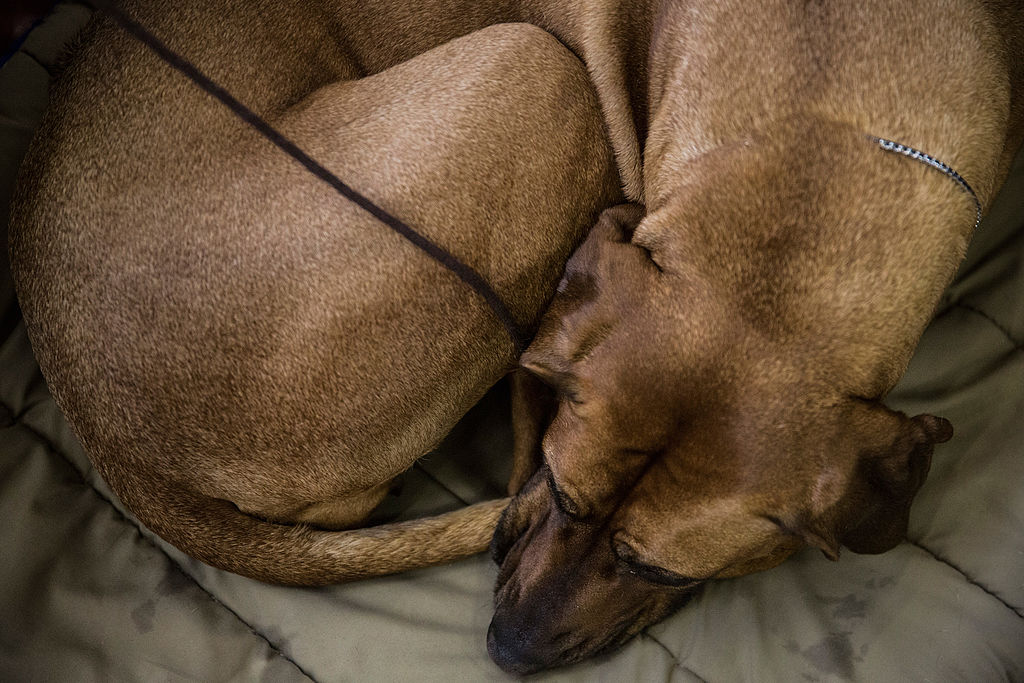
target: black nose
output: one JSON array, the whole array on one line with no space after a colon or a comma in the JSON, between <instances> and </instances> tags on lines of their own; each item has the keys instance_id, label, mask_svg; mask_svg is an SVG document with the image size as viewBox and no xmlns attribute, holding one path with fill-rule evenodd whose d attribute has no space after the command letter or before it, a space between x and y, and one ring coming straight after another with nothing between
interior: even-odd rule
<instances>
[{"instance_id":1,"label":"black nose","mask_svg":"<svg viewBox=\"0 0 1024 683\"><path fill-rule=\"evenodd\" d=\"M508 673L518 676L524 676L552 666L554 662L541 654L521 629L505 627L496 619L491 622L487 635L487 646L488 652L493 661L502 669Z\"/></svg>"}]
</instances>

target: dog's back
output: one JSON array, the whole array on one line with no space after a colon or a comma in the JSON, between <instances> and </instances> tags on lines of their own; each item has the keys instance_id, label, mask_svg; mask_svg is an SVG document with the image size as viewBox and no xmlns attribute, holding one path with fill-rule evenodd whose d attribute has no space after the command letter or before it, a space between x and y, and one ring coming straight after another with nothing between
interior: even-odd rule
<instances>
[{"instance_id":1,"label":"dog's back","mask_svg":"<svg viewBox=\"0 0 1024 683\"><path fill-rule=\"evenodd\" d=\"M168 508L223 500L260 520L346 526L357 523L383 494L390 479L431 448L512 362L515 349L475 291L259 137L238 118L105 18L92 23L54 98L21 177L11 236L14 274L34 347L52 391L100 472L143 522L209 562L218 563L218 542L188 529L197 513ZM260 11L245 3L191 3L163 13L155 6L134 9L142 22L329 169L479 270L526 326L536 318L577 238L618 190L596 103L579 62L550 36L533 27L496 27L360 81L361 67L345 53L338 22L318 3L270 3ZM294 575L256 574L276 580L298 580ZM231 512L206 515L224 525Z\"/></svg>"}]
</instances>

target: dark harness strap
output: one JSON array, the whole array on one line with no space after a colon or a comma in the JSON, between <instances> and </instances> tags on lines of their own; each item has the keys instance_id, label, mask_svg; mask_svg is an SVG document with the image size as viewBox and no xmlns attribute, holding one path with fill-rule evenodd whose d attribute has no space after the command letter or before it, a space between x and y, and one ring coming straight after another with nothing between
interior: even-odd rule
<instances>
[{"instance_id":1,"label":"dark harness strap","mask_svg":"<svg viewBox=\"0 0 1024 683\"><path fill-rule=\"evenodd\" d=\"M507 331L515 347L517 355L524 350L530 337L515 319L502 300L489 284L477 271L443 248L351 187L307 154L297 145L274 128L265 120L198 69L195 65L166 45L151 32L108 0L86 0L91 5L107 14L124 30L152 50L163 60L224 105L264 137L342 195L375 217L460 278L482 297Z\"/></svg>"}]
</instances>

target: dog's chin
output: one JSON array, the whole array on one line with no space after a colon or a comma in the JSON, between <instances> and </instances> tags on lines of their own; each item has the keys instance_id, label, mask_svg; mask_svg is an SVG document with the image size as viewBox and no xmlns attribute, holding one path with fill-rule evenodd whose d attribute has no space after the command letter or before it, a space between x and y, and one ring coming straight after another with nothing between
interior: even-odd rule
<instances>
[{"instance_id":1,"label":"dog's chin","mask_svg":"<svg viewBox=\"0 0 1024 683\"><path fill-rule=\"evenodd\" d=\"M569 666L585 660L609 656L625 645L643 630L642 626L613 636L606 642L595 645L583 644L569 649L554 656L547 657L531 653L525 657L517 650L509 647L497 636L492 628L488 628L487 641L488 653L494 662L507 673L522 677L548 670Z\"/></svg>"},{"instance_id":2,"label":"dog's chin","mask_svg":"<svg viewBox=\"0 0 1024 683\"><path fill-rule=\"evenodd\" d=\"M493 620L487 634L487 648L489 656L506 673L522 677L548 670L572 665L590 658L612 653L631 639L635 634L625 633L606 644L595 646L586 643L582 643L564 650L547 650L543 648L532 648L526 645L521 638L509 635L495 626Z\"/></svg>"},{"instance_id":3,"label":"dog's chin","mask_svg":"<svg viewBox=\"0 0 1024 683\"><path fill-rule=\"evenodd\" d=\"M668 617L683 607L702 590L702 585L680 594L674 601L657 606L645 605L633 613L625 615L603 632L590 637L580 634L565 633L540 643L536 643L536 634L528 631L514 618L508 619L513 611L499 602L487 633L487 649L490 657L503 671L516 676L523 677L547 670L568 666L590 659L609 656L621 648L651 625Z\"/></svg>"},{"instance_id":4,"label":"dog's chin","mask_svg":"<svg viewBox=\"0 0 1024 683\"><path fill-rule=\"evenodd\" d=\"M550 499L544 473L533 477L505 510L497 526L491 545L492 558L500 566L495 587L495 611L487 635L487 649L494 662L509 674L524 676L548 669L565 666L617 650L650 625L666 617L685 605L696 591L654 585L632 575L617 571L616 560L605 537L599 542L590 537L593 529L569 525L559 516Z\"/></svg>"}]
</instances>

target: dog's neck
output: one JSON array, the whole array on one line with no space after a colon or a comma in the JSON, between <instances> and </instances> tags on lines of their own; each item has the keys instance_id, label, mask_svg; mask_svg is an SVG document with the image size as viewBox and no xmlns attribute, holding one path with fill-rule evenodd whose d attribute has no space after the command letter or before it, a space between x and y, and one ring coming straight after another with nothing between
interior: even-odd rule
<instances>
[{"instance_id":1,"label":"dog's neck","mask_svg":"<svg viewBox=\"0 0 1024 683\"><path fill-rule=\"evenodd\" d=\"M944 175L904 157L885 152L864 135L845 126L810 118L788 119L762 135L734 142L692 161L682 184L655 207L634 233L633 241L650 250L666 273L700 283L703 300L686 302L697 310L722 312L718 320L742 321L743 330L725 335L754 344L739 355L749 358L773 357L771 364L805 381L835 387L847 395L880 396L887 392L904 371L913 348L964 253L974 224L974 206L969 196Z\"/></svg>"},{"instance_id":2,"label":"dog's neck","mask_svg":"<svg viewBox=\"0 0 1024 683\"><path fill-rule=\"evenodd\" d=\"M898 6L878 0L858 4L859 21L850 23L848 13L831 14L826 3L771 3L752 14L740 3L729 0L695 11L686 3L667 4L655 24L652 46L670 42L685 45L686 50L652 49L649 93L650 126L645 148L645 195L648 206L655 206L675 189L665 184L684 173L690 161L723 145L770 129L780 121L803 115L844 123L854 129L907 144L940 157L967 177L986 206L999 184L1008 159L1005 135L1011 92L1004 66L991 56L998 50L968 50L969 59L948 46L1000 40L993 18L975 3L951 4L924 30L904 25Z\"/></svg>"},{"instance_id":3,"label":"dog's neck","mask_svg":"<svg viewBox=\"0 0 1024 683\"><path fill-rule=\"evenodd\" d=\"M771 3L755 14L730 0L695 10L687 3L666 3L654 24L649 80L649 129L644 150L644 192L649 214L633 240L653 251L664 267L705 283L704 311L725 311L746 321L745 338L764 341L747 355L775 357L765 363L856 396L882 396L901 377L917 340L964 253L976 220L972 200L945 176L909 159L880 150L870 135L896 140L938 157L964 175L986 207L1007 171L1015 140L1007 137L1007 118L1014 110L1005 68L989 49L970 50L969 64L950 45L1000 40L994 18L978 5L952 3L922 32L903 26L898 6L874 0L858 5L858 21L851 23L847 13L831 14L826 3ZM667 42L685 45L684 51L664 48Z\"/></svg>"}]
</instances>

